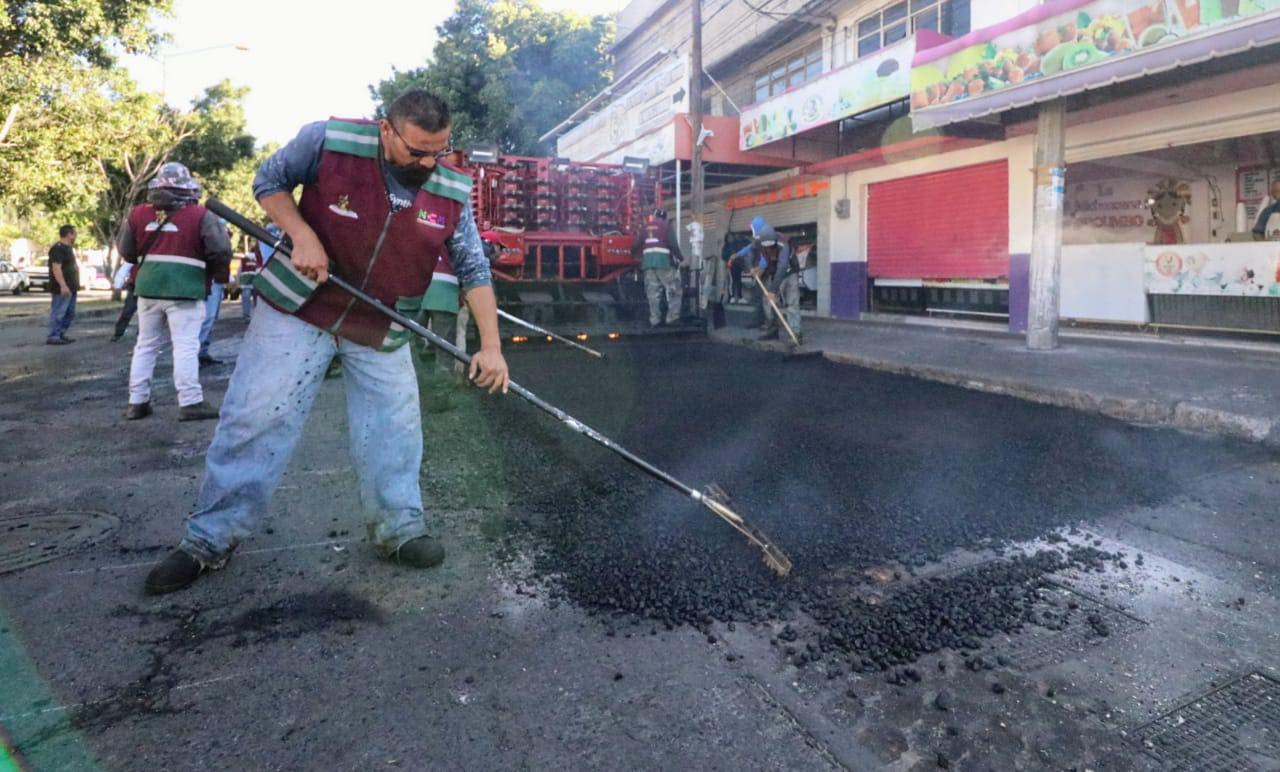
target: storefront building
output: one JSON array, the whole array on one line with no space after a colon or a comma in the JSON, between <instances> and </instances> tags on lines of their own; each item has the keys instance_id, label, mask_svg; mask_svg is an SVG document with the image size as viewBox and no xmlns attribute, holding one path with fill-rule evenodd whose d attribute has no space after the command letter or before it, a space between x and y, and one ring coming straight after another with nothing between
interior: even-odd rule
<instances>
[{"instance_id":1,"label":"storefront building","mask_svg":"<svg viewBox=\"0 0 1280 772\"><path fill-rule=\"evenodd\" d=\"M977 121L1003 127L1010 164L1010 250L1007 311L1011 330L1026 329L1028 296L1024 254L1031 236L1034 110L1050 100L1066 100L1060 314L1065 320L1121 326L1139 325L1280 334L1280 242L1255 240L1252 231L1271 182L1280 178L1280 102L1274 86L1280 79L1280 3L1110 0L1056 0L954 41L916 53L912 73L912 123L916 133ZM870 245L866 260L873 285L882 248ZM1280 230L1263 225L1266 238L1280 237Z\"/></svg>"},{"instance_id":2,"label":"storefront building","mask_svg":"<svg viewBox=\"0 0 1280 772\"><path fill-rule=\"evenodd\" d=\"M889 111L901 89L885 59L910 57L910 115L869 122L852 152L804 165L799 174L828 179L827 209L813 218L827 224L826 248L819 251L817 313L857 319L869 311L1005 321L1013 332L1026 330L1035 191L1034 142L1036 105L1052 98L1068 100L1060 314L1073 323L1280 333L1280 244L1254 242L1251 232L1280 169L1280 10L1265 3L1143 2L1136 0L1055 0L954 38L922 33L823 78L864 84L856 93L871 96L854 118ZM778 141L760 142L752 117L755 110L777 117L787 105L799 134L829 96L813 85L743 112L743 144L769 151ZM1269 239L1280 237L1278 221L1263 228ZM864 61L878 77L855 76ZM851 104L846 91L835 89L841 107Z\"/></svg>"}]
</instances>

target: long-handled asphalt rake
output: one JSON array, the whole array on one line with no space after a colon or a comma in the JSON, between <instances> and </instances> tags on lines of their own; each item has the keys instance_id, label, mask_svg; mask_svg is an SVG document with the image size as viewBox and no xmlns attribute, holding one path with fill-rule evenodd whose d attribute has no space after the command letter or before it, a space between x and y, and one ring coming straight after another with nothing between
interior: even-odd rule
<instances>
[{"instance_id":1,"label":"long-handled asphalt rake","mask_svg":"<svg viewBox=\"0 0 1280 772\"><path fill-rule=\"evenodd\" d=\"M713 484L704 492L693 488L634 454L590 427L511 380L509 389L528 402L553 417L569 429L590 439L621 457L644 472L698 502L729 524L762 551L765 564L779 576L786 576L793 567L790 558L763 533L749 524L728 506L728 498L720 488ZM465 364L469 366L471 358L467 353L410 318L392 309L334 274L330 274L328 281ZM208 209L253 237L275 249L272 259L291 258L290 245L281 237L272 236L264 229L218 200L211 198L205 203Z\"/></svg>"}]
</instances>

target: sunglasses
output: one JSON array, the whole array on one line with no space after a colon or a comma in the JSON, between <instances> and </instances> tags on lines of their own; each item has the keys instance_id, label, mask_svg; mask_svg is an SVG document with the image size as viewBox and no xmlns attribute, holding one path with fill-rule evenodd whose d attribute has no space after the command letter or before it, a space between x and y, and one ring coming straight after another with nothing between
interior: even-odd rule
<instances>
[{"instance_id":1,"label":"sunglasses","mask_svg":"<svg viewBox=\"0 0 1280 772\"><path fill-rule=\"evenodd\" d=\"M438 160L450 156L455 152L453 148L447 144L445 148L438 150L422 150L415 148L406 141L396 128L393 122L388 121L388 125L392 128L393 133L398 137L411 157L418 159L431 157Z\"/></svg>"}]
</instances>

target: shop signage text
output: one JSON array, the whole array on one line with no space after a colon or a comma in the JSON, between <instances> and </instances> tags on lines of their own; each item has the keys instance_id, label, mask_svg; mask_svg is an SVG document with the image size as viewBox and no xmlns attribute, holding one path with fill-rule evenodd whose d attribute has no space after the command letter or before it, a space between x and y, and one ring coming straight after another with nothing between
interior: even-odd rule
<instances>
[{"instance_id":1,"label":"shop signage text","mask_svg":"<svg viewBox=\"0 0 1280 772\"><path fill-rule=\"evenodd\" d=\"M772 190L764 192L740 195L729 198L726 203L726 208L730 210L742 209L797 199L817 196L829 188L830 184L826 179L791 184Z\"/></svg>"},{"instance_id":2,"label":"shop signage text","mask_svg":"<svg viewBox=\"0 0 1280 772\"><path fill-rule=\"evenodd\" d=\"M910 38L898 44L773 98L745 108L741 114L740 149L745 150L782 139L905 97L908 93L911 63L915 50L915 38Z\"/></svg>"}]
</instances>

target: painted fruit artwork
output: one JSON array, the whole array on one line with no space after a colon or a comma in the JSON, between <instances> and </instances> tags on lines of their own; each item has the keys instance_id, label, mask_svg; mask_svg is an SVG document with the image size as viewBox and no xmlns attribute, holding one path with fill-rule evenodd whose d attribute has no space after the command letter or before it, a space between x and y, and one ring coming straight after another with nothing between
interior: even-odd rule
<instances>
[{"instance_id":1,"label":"painted fruit artwork","mask_svg":"<svg viewBox=\"0 0 1280 772\"><path fill-rule=\"evenodd\" d=\"M1280 0L1150 0L1139 3L1101 0L1074 14L1054 17L1035 27L1026 27L1003 33L996 39L956 51L946 59L922 64L912 69L911 107L917 109L983 95L1006 87L1070 71L1170 41L1211 24L1263 11L1270 4L1280 7Z\"/></svg>"}]
</instances>

